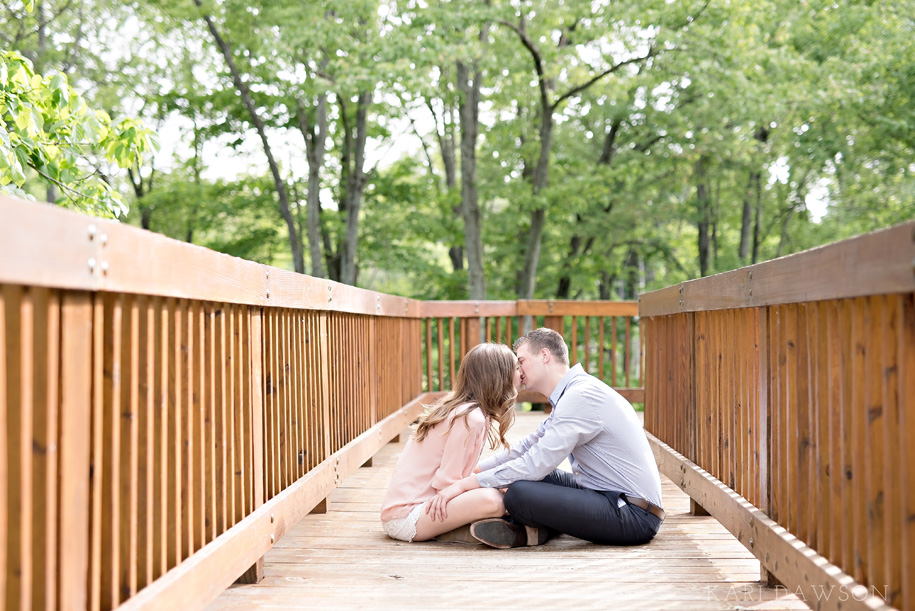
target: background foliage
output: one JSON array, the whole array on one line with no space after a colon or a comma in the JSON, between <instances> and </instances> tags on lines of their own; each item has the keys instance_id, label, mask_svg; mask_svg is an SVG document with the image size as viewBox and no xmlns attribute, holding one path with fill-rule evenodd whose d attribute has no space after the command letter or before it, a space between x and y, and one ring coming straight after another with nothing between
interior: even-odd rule
<instances>
[{"instance_id":1,"label":"background foliage","mask_svg":"<svg viewBox=\"0 0 915 611\"><path fill-rule=\"evenodd\" d=\"M911 219L915 210L915 0L635 0L625 3L584 0L372 0L308 2L245 0L38 0L8 3L0 13L0 181L10 190L108 215L130 208L125 221L249 259L349 281L371 288L420 298L468 298L469 201L463 170L472 168L479 225L486 298L514 298L525 291L524 269L534 264L536 298L633 298L639 291L756 262ZM477 133L469 151L460 144L472 127ZM479 96L476 115L468 111L474 84ZM164 146L157 152L151 129L158 130Z\"/></svg>"}]
</instances>

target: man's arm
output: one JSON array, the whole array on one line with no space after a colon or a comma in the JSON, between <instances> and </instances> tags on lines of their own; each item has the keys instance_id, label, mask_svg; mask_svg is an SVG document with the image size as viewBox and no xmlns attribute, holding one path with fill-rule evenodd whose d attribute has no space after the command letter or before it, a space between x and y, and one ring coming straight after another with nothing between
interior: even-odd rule
<instances>
[{"instance_id":1,"label":"man's arm","mask_svg":"<svg viewBox=\"0 0 915 611\"><path fill-rule=\"evenodd\" d=\"M544 425L543 433L539 440L518 456L483 471L476 476L479 485L483 487L503 487L520 480L539 481L555 469L572 451L576 446L586 443L597 435L601 425L597 414L591 409L575 405L572 397L567 397L569 401L565 410L556 409Z\"/></svg>"},{"instance_id":2,"label":"man's arm","mask_svg":"<svg viewBox=\"0 0 915 611\"><path fill-rule=\"evenodd\" d=\"M479 462L474 472L477 473L490 470L500 465L515 459L521 456L530 450L542 437L546 429L546 427L552 417L552 414L547 418L538 426L537 430L518 442L508 450L497 453L490 457Z\"/></svg>"}]
</instances>

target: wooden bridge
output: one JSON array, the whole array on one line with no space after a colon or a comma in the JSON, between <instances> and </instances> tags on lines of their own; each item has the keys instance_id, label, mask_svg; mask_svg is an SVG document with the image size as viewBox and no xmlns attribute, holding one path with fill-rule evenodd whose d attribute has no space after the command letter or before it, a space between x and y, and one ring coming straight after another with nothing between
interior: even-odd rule
<instances>
[{"instance_id":1,"label":"wooden bridge","mask_svg":"<svg viewBox=\"0 0 915 611\"><path fill-rule=\"evenodd\" d=\"M793 256L650 293L635 303L546 301L422 302L379 294L248 262L138 230L47 206L0 198L0 495L0 597L8 609L190 608L265 605L394 607L406 605L454 607L795 608L915 608L915 222ZM376 519L380 493L400 445L392 443L450 381L466 349L484 339L510 341L526 321L563 331L573 359L645 407L645 425L665 479L664 504L672 514L653 543L635 548L606 548L563 537L542 548L506 552L432 543L403 546L382 536ZM525 414L516 433L535 423Z\"/></svg>"}]
</instances>

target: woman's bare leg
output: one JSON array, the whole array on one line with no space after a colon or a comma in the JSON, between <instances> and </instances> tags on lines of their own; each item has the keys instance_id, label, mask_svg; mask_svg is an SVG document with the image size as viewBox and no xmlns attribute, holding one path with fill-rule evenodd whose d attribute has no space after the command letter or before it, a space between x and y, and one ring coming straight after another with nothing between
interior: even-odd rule
<instances>
[{"instance_id":1,"label":"woman's bare leg","mask_svg":"<svg viewBox=\"0 0 915 611\"><path fill-rule=\"evenodd\" d=\"M425 541L464 525L481 519L504 516L505 512L502 492L496 489L488 488L479 488L465 492L454 498L447 505L447 518L443 521L433 521L430 515L424 512L420 517L416 525L417 529L414 541Z\"/></svg>"}]
</instances>

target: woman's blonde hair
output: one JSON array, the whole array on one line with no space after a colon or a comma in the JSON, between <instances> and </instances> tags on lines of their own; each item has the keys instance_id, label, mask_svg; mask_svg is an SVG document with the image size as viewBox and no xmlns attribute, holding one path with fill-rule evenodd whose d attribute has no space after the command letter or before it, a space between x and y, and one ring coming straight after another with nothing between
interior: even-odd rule
<instances>
[{"instance_id":1,"label":"woman's blonde hair","mask_svg":"<svg viewBox=\"0 0 915 611\"><path fill-rule=\"evenodd\" d=\"M443 421L458 407L467 404L471 404L454 418L463 417L466 425L468 413L478 406L489 417L491 425L498 422L498 429L489 426L488 439L491 450L499 445L509 448L505 435L514 421L514 405L518 394L513 382L518 360L510 349L503 344L485 343L476 346L465 355L457 373L453 389L437 403L431 406L428 412L421 418L414 436L416 441L422 441L432 427Z\"/></svg>"}]
</instances>

